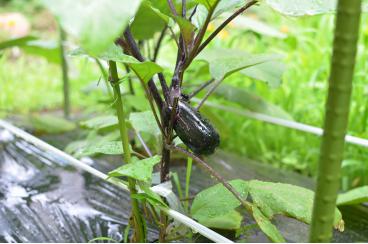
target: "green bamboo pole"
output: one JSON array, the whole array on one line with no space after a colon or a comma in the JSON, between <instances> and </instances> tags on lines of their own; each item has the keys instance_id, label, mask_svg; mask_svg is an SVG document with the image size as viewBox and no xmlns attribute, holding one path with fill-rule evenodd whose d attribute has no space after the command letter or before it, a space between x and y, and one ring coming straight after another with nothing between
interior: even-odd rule
<instances>
[{"instance_id":1,"label":"green bamboo pole","mask_svg":"<svg viewBox=\"0 0 368 244\"><path fill-rule=\"evenodd\" d=\"M60 58L62 74L63 84L63 98L64 102L63 106L64 116L65 118L69 118L70 114L70 95L68 71L68 67L65 55L64 44L66 37L66 35L64 31L60 25L59 28L59 40Z\"/></svg>"},{"instance_id":2,"label":"green bamboo pole","mask_svg":"<svg viewBox=\"0 0 368 244\"><path fill-rule=\"evenodd\" d=\"M336 203L336 199L340 184L340 175L341 163L343 156L344 142L348 121L349 109L352 86L352 80L356 54L361 10L361 0L339 0L338 2L334 42L328 93L325 116L324 129L324 133L321 146L315 198L310 233L310 242L329 242L332 236L332 232Z\"/></svg>"},{"instance_id":3,"label":"green bamboo pole","mask_svg":"<svg viewBox=\"0 0 368 244\"><path fill-rule=\"evenodd\" d=\"M122 142L124 153L124 159L125 163L131 163L131 154L129 144L129 138L126 124L125 120L125 116L119 83L118 73L117 70L116 63L112 61L109 61L110 81L113 88L115 99L115 105L118 118L120 134ZM139 206L137 199L131 197L131 201L132 207L134 224L135 236L134 241L141 243L145 242L146 240L145 225L143 217L140 211ZM136 182L134 179L128 178L128 187L131 195L137 194L136 186Z\"/></svg>"}]
</instances>

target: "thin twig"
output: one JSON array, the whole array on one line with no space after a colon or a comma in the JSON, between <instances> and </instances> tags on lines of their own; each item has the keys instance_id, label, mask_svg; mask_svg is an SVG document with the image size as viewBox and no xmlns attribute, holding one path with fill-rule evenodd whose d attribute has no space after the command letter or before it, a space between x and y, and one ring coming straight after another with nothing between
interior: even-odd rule
<instances>
[{"instance_id":1,"label":"thin twig","mask_svg":"<svg viewBox=\"0 0 368 244\"><path fill-rule=\"evenodd\" d=\"M160 82L164 97L165 100L168 105L169 102L169 89L167 85L167 83L163 74L162 73L158 73L158 77Z\"/></svg>"},{"instance_id":2,"label":"thin twig","mask_svg":"<svg viewBox=\"0 0 368 244\"><path fill-rule=\"evenodd\" d=\"M195 14L197 10L198 4L194 7L194 8L189 18L190 23L191 22L193 17Z\"/></svg>"},{"instance_id":3,"label":"thin twig","mask_svg":"<svg viewBox=\"0 0 368 244\"><path fill-rule=\"evenodd\" d=\"M232 186L219 174L203 160L197 156L182 148L174 145L166 145L166 147L170 150L179 152L189 157L193 158L194 162L195 161L203 168L208 172L227 189L234 195L247 210L251 212L252 210L252 204L242 198L240 194L235 190L233 186Z\"/></svg>"},{"instance_id":4,"label":"thin twig","mask_svg":"<svg viewBox=\"0 0 368 244\"><path fill-rule=\"evenodd\" d=\"M243 7L238 10L224 21L206 40L201 44L196 53L195 56L199 54L217 35L220 31L224 29L231 21L246 10L255 4L258 3L258 0L254 0L248 3Z\"/></svg>"},{"instance_id":5,"label":"thin twig","mask_svg":"<svg viewBox=\"0 0 368 244\"><path fill-rule=\"evenodd\" d=\"M172 0L167 0L167 2L169 6L170 10L174 16L178 16L178 14L175 8L175 6Z\"/></svg>"},{"instance_id":6,"label":"thin twig","mask_svg":"<svg viewBox=\"0 0 368 244\"><path fill-rule=\"evenodd\" d=\"M224 79L219 79L221 80L216 81L213 85L208 91L202 100L201 100L196 109L199 110L204 103L208 98L215 90L220 84L223 80Z\"/></svg>"},{"instance_id":7,"label":"thin twig","mask_svg":"<svg viewBox=\"0 0 368 244\"><path fill-rule=\"evenodd\" d=\"M161 45L166 33L166 31L168 27L167 24L161 32L156 44L153 57L152 61L155 62L157 59Z\"/></svg>"},{"instance_id":8,"label":"thin twig","mask_svg":"<svg viewBox=\"0 0 368 244\"><path fill-rule=\"evenodd\" d=\"M213 78L209 80L202 84L194 91L192 93L188 95L188 99L190 99L197 95L197 94L209 85L215 80Z\"/></svg>"}]
</instances>

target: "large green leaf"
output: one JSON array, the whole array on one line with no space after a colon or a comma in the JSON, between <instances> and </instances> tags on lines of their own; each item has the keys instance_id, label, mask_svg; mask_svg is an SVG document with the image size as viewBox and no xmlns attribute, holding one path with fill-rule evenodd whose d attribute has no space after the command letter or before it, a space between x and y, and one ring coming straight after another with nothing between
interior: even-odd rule
<instances>
[{"instance_id":1,"label":"large green leaf","mask_svg":"<svg viewBox=\"0 0 368 244\"><path fill-rule=\"evenodd\" d=\"M146 111L144 112L139 112L131 113L129 119L129 120L133 127L137 132L144 132L150 134L154 136L159 136L161 132L157 124L153 114L152 111Z\"/></svg>"},{"instance_id":2,"label":"large green leaf","mask_svg":"<svg viewBox=\"0 0 368 244\"><path fill-rule=\"evenodd\" d=\"M249 54L240 50L228 49L205 49L198 57L197 59L206 61L209 65L211 76L217 80L223 79L234 73L251 67L257 65L267 62L278 60L282 58L280 55L272 54L257 54L255 55ZM257 72L253 71L252 76L256 76L258 79L262 79L262 76L257 76ZM271 69L267 69L263 68L263 72L271 72ZM276 71L272 71L273 73ZM249 73L245 73L246 75Z\"/></svg>"},{"instance_id":3,"label":"large green leaf","mask_svg":"<svg viewBox=\"0 0 368 244\"><path fill-rule=\"evenodd\" d=\"M249 194L254 206L262 213L256 213L257 221L265 226L260 226L262 230L265 229L272 234L266 234L271 238L281 241L280 236L273 232L273 228L269 220L276 215L282 215L297 219L308 224L311 224L311 219L313 204L314 193L308 189L292 185L279 183L256 181L258 180L246 181L237 179L229 182L241 195L245 199ZM228 214L242 204L221 184L217 184L197 194L193 202L191 210L192 217L196 219L203 224L215 222L220 215L224 219L223 224L227 221L231 222L231 220L224 220L232 214ZM340 212L336 208L334 226L340 230L343 229L343 220ZM226 225L220 227L216 227L227 229Z\"/></svg>"},{"instance_id":4,"label":"large green leaf","mask_svg":"<svg viewBox=\"0 0 368 244\"><path fill-rule=\"evenodd\" d=\"M252 206L252 212L253 216L263 233L265 233L269 239L273 242L279 242L284 243L286 242L278 230L276 226L272 224L270 220L265 216L264 215L256 206Z\"/></svg>"},{"instance_id":5,"label":"large green leaf","mask_svg":"<svg viewBox=\"0 0 368 244\"><path fill-rule=\"evenodd\" d=\"M55 63L60 63L60 50L57 42L55 41L50 41L40 40L35 37L31 36L27 36L25 37L17 38L8 40L0 43L0 50L7 48L15 47L16 46L22 48L26 53L46 58L49 61Z\"/></svg>"},{"instance_id":6,"label":"large green leaf","mask_svg":"<svg viewBox=\"0 0 368 244\"><path fill-rule=\"evenodd\" d=\"M141 160L134 160L132 163L126 164L108 173L109 177L114 177L127 176L135 179L141 181L149 183L151 179L153 168L153 166L160 162L161 158L161 157L157 155L152 157Z\"/></svg>"},{"instance_id":7,"label":"large green leaf","mask_svg":"<svg viewBox=\"0 0 368 244\"><path fill-rule=\"evenodd\" d=\"M234 220L225 220L226 217L233 216L230 212L231 212L241 204L238 199L221 184L218 184L205 190L196 195L191 208L191 213L193 218L197 220L202 224L215 223L217 228L228 229L228 225L219 226L218 218L221 217L224 223L228 222L233 223L232 226L240 224L241 220L237 219L237 223L234 224ZM245 200L248 194L247 182L240 180L234 180L229 182L241 195Z\"/></svg>"},{"instance_id":8,"label":"large green leaf","mask_svg":"<svg viewBox=\"0 0 368 244\"><path fill-rule=\"evenodd\" d=\"M339 194L338 197L337 201L337 205L351 205L358 204L366 202L368 202L368 186L364 186L362 187L356 188L345 193Z\"/></svg>"},{"instance_id":9,"label":"large green leaf","mask_svg":"<svg viewBox=\"0 0 368 244\"><path fill-rule=\"evenodd\" d=\"M51 10L61 24L64 30L80 39L81 44L87 51L96 55L106 50L123 31L140 6L141 0L102 0L67 0L57 1L43 0L42 3Z\"/></svg>"},{"instance_id":10,"label":"large green leaf","mask_svg":"<svg viewBox=\"0 0 368 244\"><path fill-rule=\"evenodd\" d=\"M148 1L144 1L141 5L131 25L131 30L134 37L139 40L143 40L152 38L156 32L158 32L162 30L166 24L165 20L162 17L158 12L153 9L152 8L151 3Z\"/></svg>"},{"instance_id":11,"label":"large green leaf","mask_svg":"<svg viewBox=\"0 0 368 244\"><path fill-rule=\"evenodd\" d=\"M279 107L275 105L271 104L266 101L261 97L246 90L225 84L221 84L215 91L215 94L219 96L223 97L229 101L236 103L247 109L251 111L268 115L289 120L293 120L291 116L285 111Z\"/></svg>"},{"instance_id":12,"label":"large green leaf","mask_svg":"<svg viewBox=\"0 0 368 244\"><path fill-rule=\"evenodd\" d=\"M249 194L251 195L253 203L270 219L275 215L279 214L291 217L299 220L308 224L311 223L313 203L314 196L314 192L305 188L293 185L280 183L264 182L256 180L249 181ZM337 226L341 223L342 219L341 213L336 208L335 213L335 226Z\"/></svg>"}]
</instances>

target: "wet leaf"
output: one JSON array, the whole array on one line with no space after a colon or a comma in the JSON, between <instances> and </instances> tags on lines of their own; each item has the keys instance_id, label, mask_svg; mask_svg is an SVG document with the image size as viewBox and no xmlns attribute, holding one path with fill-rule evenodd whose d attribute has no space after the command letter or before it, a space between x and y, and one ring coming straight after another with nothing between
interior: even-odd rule
<instances>
[{"instance_id":1,"label":"wet leaf","mask_svg":"<svg viewBox=\"0 0 368 244\"><path fill-rule=\"evenodd\" d=\"M285 240L280 233L275 225L273 225L270 221L257 207L253 206L252 208L252 212L253 216L263 233L265 233L268 238L273 242L279 242L283 243L287 242Z\"/></svg>"},{"instance_id":2,"label":"wet leaf","mask_svg":"<svg viewBox=\"0 0 368 244\"><path fill-rule=\"evenodd\" d=\"M137 180L149 183L151 179L153 168L153 166L160 162L161 158L161 157L157 155L152 157L141 160L135 160L131 162L133 163L126 164L108 173L109 177L116 177L125 176L133 178Z\"/></svg>"},{"instance_id":3,"label":"wet leaf","mask_svg":"<svg viewBox=\"0 0 368 244\"><path fill-rule=\"evenodd\" d=\"M349 205L360 204L366 202L368 202L368 186L363 186L351 190L345 193L339 194L338 197L337 201L337 205Z\"/></svg>"},{"instance_id":4,"label":"wet leaf","mask_svg":"<svg viewBox=\"0 0 368 244\"><path fill-rule=\"evenodd\" d=\"M266 182L255 180L253 180L249 182L249 194L251 195L253 203L258 207L267 218L271 219L275 215L279 214L291 217L299 220L308 224L311 224L314 192L305 188L293 185L280 183ZM335 224L337 225L342 218L340 213L337 208L335 211Z\"/></svg>"},{"instance_id":5,"label":"wet leaf","mask_svg":"<svg viewBox=\"0 0 368 244\"><path fill-rule=\"evenodd\" d=\"M204 224L207 223L216 223L218 228L227 229L228 227L227 225L219 226L220 221L212 219L222 216L224 220L223 219L223 223L228 222L235 223L230 220L225 220L225 218L231 216L230 213L241 204L238 199L221 184L217 184L197 194L193 202L191 209L191 213L193 218ZM241 195L245 200L248 194L248 186L247 182L240 180L234 180L229 182Z\"/></svg>"}]
</instances>

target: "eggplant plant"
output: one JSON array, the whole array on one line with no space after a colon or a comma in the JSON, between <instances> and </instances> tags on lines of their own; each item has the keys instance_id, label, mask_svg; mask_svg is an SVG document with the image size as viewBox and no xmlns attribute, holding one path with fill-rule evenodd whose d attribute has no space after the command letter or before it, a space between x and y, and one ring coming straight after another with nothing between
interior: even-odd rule
<instances>
[{"instance_id":1,"label":"eggplant plant","mask_svg":"<svg viewBox=\"0 0 368 244\"><path fill-rule=\"evenodd\" d=\"M92 130L86 140L74 142L65 150L77 156L100 154L123 154L124 165L110 172L109 176L118 178L130 188L132 211L130 226L134 231L130 241L146 242L146 221L155 222L160 230L160 242L182 238L190 238L191 234L190 230L178 231L181 227L174 222L161 210L171 204L160 197L150 189L153 179L152 173L155 166L159 164L159 176L161 184L169 181L171 176L175 179L171 166L174 160L174 152L184 156L188 159L185 194L188 198L192 160L209 173L219 184L205 190L196 195L191 206L184 204L183 209L193 218L207 227L239 231L244 217L244 211L252 217L257 225L272 242L286 242L272 221L273 216L280 214L297 219L308 224L312 221L313 192L304 188L286 184L237 179L228 182L205 161L204 156L212 154L221 142L221 132L217 131L213 123L202 114L203 105L222 83L234 74L240 72L253 78L257 72L247 72L247 70L257 68L263 72L272 72L272 65L264 65L273 62L281 62L282 56L273 54L245 54L241 51L224 49L213 51L209 47L218 34L235 18L252 10L261 4L267 4L278 11L291 15L300 15L333 11L334 0L322 4L318 1L300 0L290 9L288 1L272 0L259 1L255 0L169 0L101 1L66 0L62 1L44 1L44 5L53 12L64 30L79 40L80 48L70 53L75 56L87 56L97 60L104 78L108 79L114 94L111 104L115 109L106 115L86 121L81 125ZM343 221L340 212L332 206L333 225L339 230L343 231ZM199 72L204 72L208 79L200 82L190 93L186 93L191 82ZM209 31L209 26L214 22L219 23L213 32ZM194 100L201 91L206 91L202 99ZM166 56L173 57L169 61L162 59L163 48ZM110 71L107 78L106 67Z\"/></svg>"}]
</instances>

